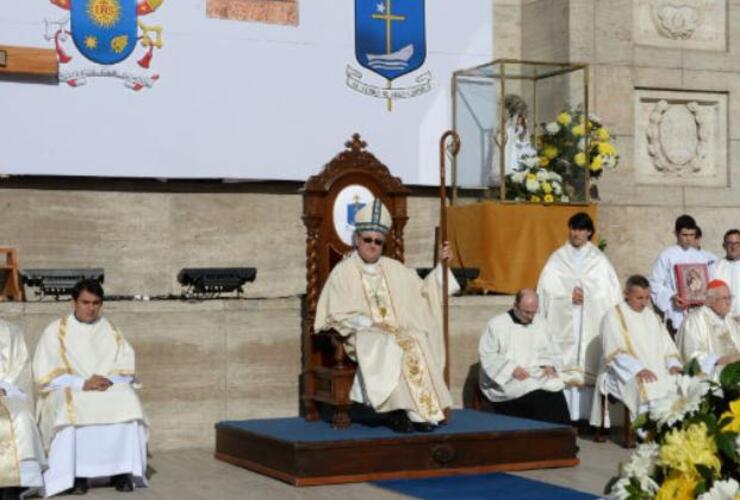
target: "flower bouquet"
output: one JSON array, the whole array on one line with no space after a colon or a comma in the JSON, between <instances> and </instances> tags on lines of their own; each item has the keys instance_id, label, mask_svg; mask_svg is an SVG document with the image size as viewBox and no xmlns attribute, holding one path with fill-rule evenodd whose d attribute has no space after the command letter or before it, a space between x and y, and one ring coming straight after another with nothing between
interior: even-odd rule
<instances>
[{"instance_id":1,"label":"flower bouquet","mask_svg":"<svg viewBox=\"0 0 740 500\"><path fill-rule=\"evenodd\" d=\"M583 169L588 167L588 177L597 178L601 176L605 168L615 168L620 160L617 151L612 143L610 134L597 117L592 115L586 124L584 111L567 109L559 113L555 121L541 124L542 131L537 140L537 157L524 157L520 162L518 170L506 176L507 199L524 200L532 202L579 201L586 199L586 176ZM529 179L530 188L534 188L530 175L538 175L542 169L558 176L563 192L559 195L554 195L545 200L545 191L534 192L525 185Z\"/></svg>"},{"instance_id":2,"label":"flower bouquet","mask_svg":"<svg viewBox=\"0 0 740 500\"><path fill-rule=\"evenodd\" d=\"M650 411L638 417L634 424L635 428L646 437L646 441L639 445L627 463L622 465L620 475L612 479L605 489L610 498L623 500L666 499L734 500L740 498L740 437L740 362L725 367L721 374L719 383L699 377L688 375L680 375L675 394L656 403ZM689 363L686 371L691 374L699 372L695 359Z\"/></svg>"}]
</instances>

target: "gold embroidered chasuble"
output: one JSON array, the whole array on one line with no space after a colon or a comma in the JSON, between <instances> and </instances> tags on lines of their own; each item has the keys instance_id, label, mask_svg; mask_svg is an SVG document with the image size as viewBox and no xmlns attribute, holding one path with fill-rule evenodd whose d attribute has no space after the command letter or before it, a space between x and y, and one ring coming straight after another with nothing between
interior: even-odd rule
<instances>
[{"instance_id":1,"label":"gold embroidered chasuble","mask_svg":"<svg viewBox=\"0 0 740 500\"><path fill-rule=\"evenodd\" d=\"M633 417L637 416L642 405L665 396L676 389L675 376L670 373L670 366L682 366L682 361L679 352L663 323L654 311L648 306L639 313L624 302L610 309L604 316L601 325L601 337L604 353L596 386L602 394L606 394L608 370L612 370L613 375L610 387L616 388L617 394L612 394L621 400L630 411ZM642 382L628 368L620 366L617 360L618 356L626 356L631 369L648 369L656 375L658 381L650 382ZM594 425L600 425L601 398L594 397L591 420Z\"/></svg>"},{"instance_id":2,"label":"gold embroidered chasuble","mask_svg":"<svg viewBox=\"0 0 740 500\"><path fill-rule=\"evenodd\" d=\"M7 396L0 396L0 488L20 486L20 461L35 460L43 467L46 462L30 404L30 369L27 350L21 331L12 324L0 320L0 387L5 389ZM15 393L14 389L23 391L27 396L24 398Z\"/></svg>"},{"instance_id":3,"label":"gold embroidered chasuble","mask_svg":"<svg viewBox=\"0 0 740 500\"><path fill-rule=\"evenodd\" d=\"M34 357L33 366L35 381L38 389L37 414L40 429L47 450L57 431L66 426L77 426L120 423L139 420L147 424L140 401L131 383L115 383L105 391L84 391L69 385L54 390L49 384L62 375L72 375L87 381L93 374L108 377L135 375L135 355L133 349L118 330L106 319L102 317L92 324L80 322L71 314L51 323L47 328L38 343Z\"/></svg>"},{"instance_id":4,"label":"gold embroidered chasuble","mask_svg":"<svg viewBox=\"0 0 740 500\"><path fill-rule=\"evenodd\" d=\"M599 325L604 314L621 300L621 288L615 271L606 256L591 243L586 243L579 256L573 246L567 243L551 255L540 274L537 290L540 300L540 312L547 324L550 337L562 356L563 366L561 377L566 384L574 386L593 385L597 374L601 355L601 347L599 339ZM584 290L584 301L582 306L573 306L572 301L572 292L577 285ZM578 266L578 257L582 259Z\"/></svg>"},{"instance_id":5,"label":"gold embroidered chasuble","mask_svg":"<svg viewBox=\"0 0 740 500\"><path fill-rule=\"evenodd\" d=\"M341 335L348 337L347 352L358 364L367 401L376 411L411 410L428 422L438 422L444 419L443 410L451 405L451 398L443 377L443 370L445 358L441 310L441 289L436 277L437 269L424 280L419 279L415 271L394 260L383 257L374 265L365 264L354 251L334 268L322 291L317 308L315 331L334 329ZM453 293L457 284L450 272L450 289Z\"/></svg>"},{"instance_id":6,"label":"gold embroidered chasuble","mask_svg":"<svg viewBox=\"0 0 740 500\"><path fill-rule=\"evenodd\" d=\"M731 317L731 313L721 318L709 306L702 306L689 314L682 324L677 337L677 343L683 356L686 361L696 358L700 361L704 358L710 356L715 356L719 357L730 354L740 354L740 325Z\"/></svg>"}]
</instances>

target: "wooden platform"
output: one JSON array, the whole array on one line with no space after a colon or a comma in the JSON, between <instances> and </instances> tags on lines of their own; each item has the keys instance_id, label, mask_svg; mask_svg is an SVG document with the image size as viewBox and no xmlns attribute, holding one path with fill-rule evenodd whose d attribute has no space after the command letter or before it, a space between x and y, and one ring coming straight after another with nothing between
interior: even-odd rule
<instances>
[{"instance_id":1,"label":"wooden platform","mask_svg":"<svg viewBox=\"0 0 740 500\"><path fill-rule=\"evenodd\" d=\"M578 464L575 430L568 427L468 410L455 410L450 425L440 427L432 433L396 434L384 427L353 424L349 430L339 431L322 422L309 423L299 418L220 422L216 426L216 458L298 486L334 484L384 479L431 477L458 474L574 466Z\"/></svg>"}]
</instances>

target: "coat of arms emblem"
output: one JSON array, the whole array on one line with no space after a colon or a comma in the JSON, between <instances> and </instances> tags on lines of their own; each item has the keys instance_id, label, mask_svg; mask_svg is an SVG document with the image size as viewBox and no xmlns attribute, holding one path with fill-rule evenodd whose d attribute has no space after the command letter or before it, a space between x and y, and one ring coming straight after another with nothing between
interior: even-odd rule
<instances>
[{"instance_id":1,"label":"coat of arms emblem","mask_svg":"<svg viewBox=\"0 0 740 500\"><path fill-rule=\"evenodd\" d=\"M160 7L164 0L50 0L53 4L71 12L69 16L57 21L46 20L46 39L54 42L60 64L68 64L74 58L69 53L69 47L65 45L71 37L75 47L84 58L102 66L88 67L71 71L60 71L60 80L74 87L85 84L90 77L113 77L122 79L127 87L137 91L153 85L160 75L146 72L150 67L155 48L162 48L162 26L148 26L140 21L139 17L150 14ZM111 67L126 60L136 49L138 44L144 51L143 56L136 61L139 67L145 69L142 74Z\"/></svg>"},{"instance_id":2,"label":"coat of arms emblem","mask_svg":"<svg viewBox=\"0 0 740 500\"><path fill-rule=\"evenodd\" d=\"M415 97L431 90L431 75L428 71L416 78L414 86L393 88L393 81L417 70L423 66L426 57L425 2L421 0L408 1L376 0L355 0L355 54L357 62L363 67L386 80L385 87L374 86L363 81L363 74L350 66L347 67L347 83L349 87L363 94L387 100L389 112L394 99Z\"/></svg>"}]
</instances>

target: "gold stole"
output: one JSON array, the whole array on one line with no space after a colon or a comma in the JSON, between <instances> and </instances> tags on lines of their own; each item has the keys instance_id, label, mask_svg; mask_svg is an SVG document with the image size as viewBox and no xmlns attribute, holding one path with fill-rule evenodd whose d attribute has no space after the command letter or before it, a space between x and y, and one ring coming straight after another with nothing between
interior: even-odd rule
<instances>
[{"instance_id":1,"label":"gold stole","mask_svg":"<svg viewBox=\"0 0 740 500\"><path fill-rule=\"evenodd\" d=\"M12 416L7 408L3 403L2 398L0 398L0 488L11 487L15 487L20 485L20 476L18 452L16 446L13 422Z\"/></svg>"},{"instance_id":2,"label":"gold stole","mask_svg":"<svg viewBox=\"0 0 740 500\"><path fill-rule=\"evenodd\" d=\"M637 358L626 323L624 315L620 305L615 306L619 318L622 335L629 355L636 359ZM640 396L643 402L648 401L648 396L643 381L635 376L638 387Z\"/></svg>"},{"instance_id":3,"label":"gold stole","mask_svg":"<svg viewBox=\"0 0 740 500\"><path fill-rule=\"evenodd\" d=\"M382 268L378 265L379 273L373 274L361 270L363 289L370 308L373 322L384 325L384 330L395 337L397 343L404 353L402 363L403 374L415 405L415 410L425 421L442 421L444 417L437 394L434 388L423 352L416 339L399 328L397 321L397 314Z\"/></svg>"}]
</instances>

